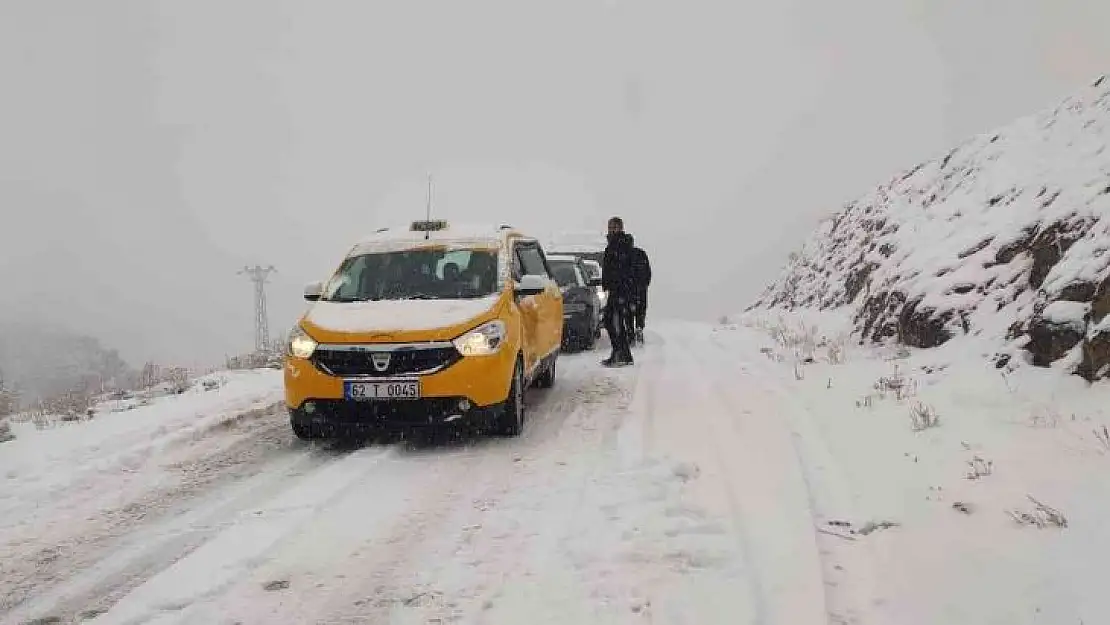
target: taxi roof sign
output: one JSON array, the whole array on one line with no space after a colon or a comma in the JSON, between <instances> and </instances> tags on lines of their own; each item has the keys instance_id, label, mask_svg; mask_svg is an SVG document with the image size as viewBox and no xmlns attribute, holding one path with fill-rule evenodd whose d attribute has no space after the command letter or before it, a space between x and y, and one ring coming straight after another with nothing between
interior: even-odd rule
<instances>
[{"instance_id":1,"label":"taxi roof sign","mask_svg":"<svg viewBox=\"0 0 1110 625\"><path fill-rule=\"evenodd\" d=\"M448 228L448 224L446 220L424 220L420 221L413 221L409 230L416 232L429 232L445 230Z\"/></svg>"}]
</instances>

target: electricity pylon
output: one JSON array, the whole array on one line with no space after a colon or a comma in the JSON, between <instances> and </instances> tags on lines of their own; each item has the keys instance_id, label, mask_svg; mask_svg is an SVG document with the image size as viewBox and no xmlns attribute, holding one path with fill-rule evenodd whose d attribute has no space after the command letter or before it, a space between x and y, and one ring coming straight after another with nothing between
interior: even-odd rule
<instances>
[{"instance_id":1,"label":"electricity pylon","mask_svg":"<svg viewBox=\"0 0 1110 625\"><path fill-rule=\"evenodd\" d=\"M265 288L269 274L277 270L272 266L263 267L256 265L252 267L247 266L237 273L241 275L246 274L254 284L255 292L255 349L260 352L265 351L269 346L269 336L268 317Z\"/></svg>"}]
</instances>

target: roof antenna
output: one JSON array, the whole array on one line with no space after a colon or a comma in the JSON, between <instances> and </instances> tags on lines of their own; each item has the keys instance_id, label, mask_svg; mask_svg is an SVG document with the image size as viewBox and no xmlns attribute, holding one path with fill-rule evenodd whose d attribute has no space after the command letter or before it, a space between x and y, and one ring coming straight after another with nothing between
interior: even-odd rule
<instances>
[{"instance_id":1,"label":"roof antenna","mask_svg":"<svg viewBox=\"0 0 1110 625\"><path fill-rule=\"evenodd\" d=\"M429 171L427 179L427 194L426 217L426 222L430 223L431 210L432 204L432 176ZM430 237L430 228L425 230L425 238L427 241Z\"/></svg>"}]
</instances>

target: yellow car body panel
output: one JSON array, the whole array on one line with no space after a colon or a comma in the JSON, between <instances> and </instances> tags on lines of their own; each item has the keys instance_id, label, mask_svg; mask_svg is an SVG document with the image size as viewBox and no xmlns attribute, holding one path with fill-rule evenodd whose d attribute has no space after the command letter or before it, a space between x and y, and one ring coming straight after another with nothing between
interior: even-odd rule
<instances>
[{"instance_id":1,"label":"yellow car body panel","mask_svg":"<svg viewBox=\"0 0 1110 625\"><path fill-rule=\"evenodd\" d=\"M529 383L557 358L562 341L562 295L554 280L549 280L541 293L518 295L512 273L516 244L536 242L514 230L491 229L485 239L478 237L471 241L447 238L448 243L472 249L488 249L498 252L500 290L481 300L404 300L404 309L393 315L391 306L397 306L396 301L344 303L315 302L298 322L298 327L323 348L342 350L352 348L373 351L374 346L445 345L496 319L504 324L505 333L499 348L494 354L461 356L444 368L429 373L401 374L398 378L419 381L420 399L464 398L478 407L495 406L507 400L518 355L524 365L524 379ZM362 377L335 375L325 370L312 358L302 358L287 352L284 365L285 402L290 410L300 410L307 402L320 401L343 402L344 398L344 380ZM399 241L386 239L381 245L394 250L412 250L445 245L442 241ZM438 314L432 314L422 324L412 320L424 307L445 312L442 323L435 323ZM340 312L344 319L359 319L364 310L366 322L352 324L328 323L329 315ZM363 253L370 247L357 245L347 253L347 258Z\"/></svg>"}]
</instances>

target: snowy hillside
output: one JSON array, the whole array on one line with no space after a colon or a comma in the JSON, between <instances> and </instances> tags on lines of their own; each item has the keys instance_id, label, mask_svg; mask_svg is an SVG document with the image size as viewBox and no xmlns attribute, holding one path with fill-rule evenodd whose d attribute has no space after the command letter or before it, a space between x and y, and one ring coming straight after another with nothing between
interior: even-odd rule
<instances>
[{"instance_id":1,"label":"snowy hillside","mask_svg":"<svg viewBox=\"0 0 1110 625\"><path fill-rule=\"evenodd\" d=\"M852 313L854 332L862 342L896 340L913 347L935 347L956 336L969 335L984 339L1000 368L1017 356L1037 366L1058 366L1092 379L1105 377L1110 366L1110 154L1110 81L1103 77L1053 108L971 139L948 153L901 174L845 207L838 215L825 221L750 309L846 308Z\"/></svg>"}]
</instances>

